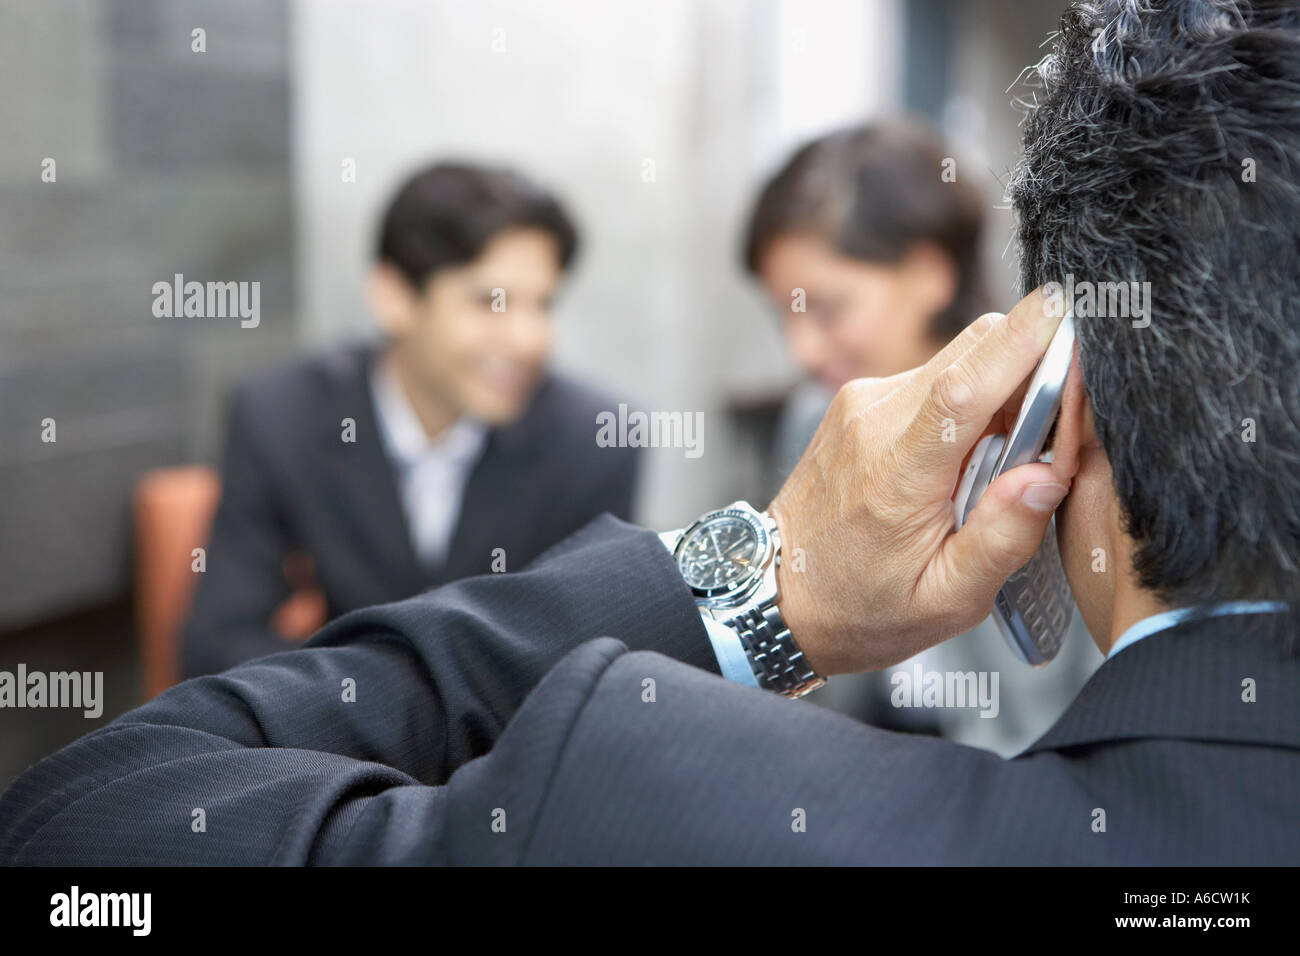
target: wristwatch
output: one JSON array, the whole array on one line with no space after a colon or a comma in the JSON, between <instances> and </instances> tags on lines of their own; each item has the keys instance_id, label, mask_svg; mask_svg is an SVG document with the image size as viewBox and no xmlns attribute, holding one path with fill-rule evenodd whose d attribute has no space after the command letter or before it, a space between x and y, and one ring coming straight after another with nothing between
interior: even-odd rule
<instances>
[{"instance_id":1,"label":"wristwatch","mask_svg":"<svg viewBox=\"0 0 1300 956\"><path fill-rule=\"evenodd\" d=\"M824 686L826 680L816 675L796 643L777 606L776 570L780 562L781 547L777 525L769 514L755 510L748 502L738 501L724 508L708 512L687 527L660 535L695 598L724 677L796 698Z\"/></svg>"}]
</instances>

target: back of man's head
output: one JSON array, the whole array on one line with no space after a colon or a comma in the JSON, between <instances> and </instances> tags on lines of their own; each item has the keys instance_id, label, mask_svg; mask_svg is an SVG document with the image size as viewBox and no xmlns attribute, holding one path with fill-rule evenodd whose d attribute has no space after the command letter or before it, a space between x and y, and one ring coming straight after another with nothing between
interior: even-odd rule
<instances>
[{"instance_id":1,"label":"back of man's head","mask_svg":"<svg viewBox=\"0 0 1300 956\"><path fill-rule=\"evenodd\" d=\"M1098 439L1107 454L1126 532L1134 544L1134 569L1139 585L1174 607L1238 598L1297 598L1300 557L1300 5L1280 2L1102 0L1075 4L1066 13L1052 53L1027 74L1025 156L1009 187L1019 218L1022 282L1025 291L1054 280L1096 294L1076 315L1081 367ZM1148 314L1098 315L1115 302L1114 285L1121 282L1125 293L1149 289ZM1294 635L1295 616L1276 620Z\"/></svg>"}]
</instances>

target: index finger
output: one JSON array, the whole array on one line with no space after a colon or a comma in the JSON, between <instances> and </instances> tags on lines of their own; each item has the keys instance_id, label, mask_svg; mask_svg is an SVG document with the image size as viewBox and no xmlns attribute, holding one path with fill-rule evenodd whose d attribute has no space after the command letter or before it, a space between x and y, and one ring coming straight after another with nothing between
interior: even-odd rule
<instances>
[{"instance_id":1,"label":"index finger","mask_svg":"<svg viewBox=\"0 0 1300 956\"><path fill-rule=\"evenodd\" d=\"M854 415L861 416L870 413L877 403L887 399L892 403L896 400L910 407L916 406L937 375L964 354L991 329L994 323L1004 318L1002 313L990 312L979 316L946 344L941 351L924 364L885 378L866 378L854 380L841 388L839 395L849 393Z\"/></svg>"},{"instance_id":2,"label":"index finger","mask_svg":"<svg viewBox=\"0 0 1300 956\"><path fill-rule=\"evenodd\" d=\"M927 389L919 409L899 443L900 452L918 475L933 475L936 481L950 482L970 448L978 440L991 419L1016 394L1041 359L1062 319L1060 304L1037 289L1021 300L1011 311L959 357L944 367L931 369L906 387Z\"/></svg>"}]
</instances>

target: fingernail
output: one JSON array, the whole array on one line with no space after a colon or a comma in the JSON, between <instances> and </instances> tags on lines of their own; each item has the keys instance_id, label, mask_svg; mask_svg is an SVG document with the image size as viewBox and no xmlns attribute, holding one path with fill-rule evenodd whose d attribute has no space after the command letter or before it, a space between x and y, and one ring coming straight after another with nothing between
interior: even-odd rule
<instances>
[{"instance_id":1,"label":"fingernail","mask_svg":"<svg viewBox=\"0 0 1300 956\"><path fill-rule=\"evenodd\" d=\"M1032 483L1025 488L1022 494L1022 502L1033 511L1049 512L1055 509L1068 492L1068 486L1057 483Z\"/></svg>"}]
</instances>

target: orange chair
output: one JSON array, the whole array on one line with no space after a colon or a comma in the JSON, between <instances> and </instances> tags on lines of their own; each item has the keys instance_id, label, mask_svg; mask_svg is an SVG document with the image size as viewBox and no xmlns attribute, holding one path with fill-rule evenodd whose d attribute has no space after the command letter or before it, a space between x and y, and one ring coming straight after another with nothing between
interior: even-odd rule
<instances>
[{"instance_id":1,"label":"orange chair","mask_svg":"<svg viewBox=\"0 0 1300 956\"><path fill-rule=\"evenodd\" d=\"M192 568L194 548L205 547L221 489L220 478L213 469L201 465L161 469L145 474L136 487L133 504L136 550L136 608L142 666L142 692L147 701L180 681L180 636L197 578ZM286 575L295 591L276 611L271 625L287 639L303 640L325 623L326 608L323 596L313 585L309 560L298 554L286 562Z\"/></svg>"},{"instance_id":2,"label":"orange chair","mask_svg":"<svg viewBox=\"0 0 1300 956\"><path fill-rule=\"evenodd\" d=\"M196 576L192 569L193 549L206 546L211 523L220 495L220 479L213 469L201 466L162 469L148 473L137 484L133 503L136 549L136 608L142 664L142 692L146 701L172 686L180 680L180 630L192 599Z\"/></svg>"}]
</instances>

